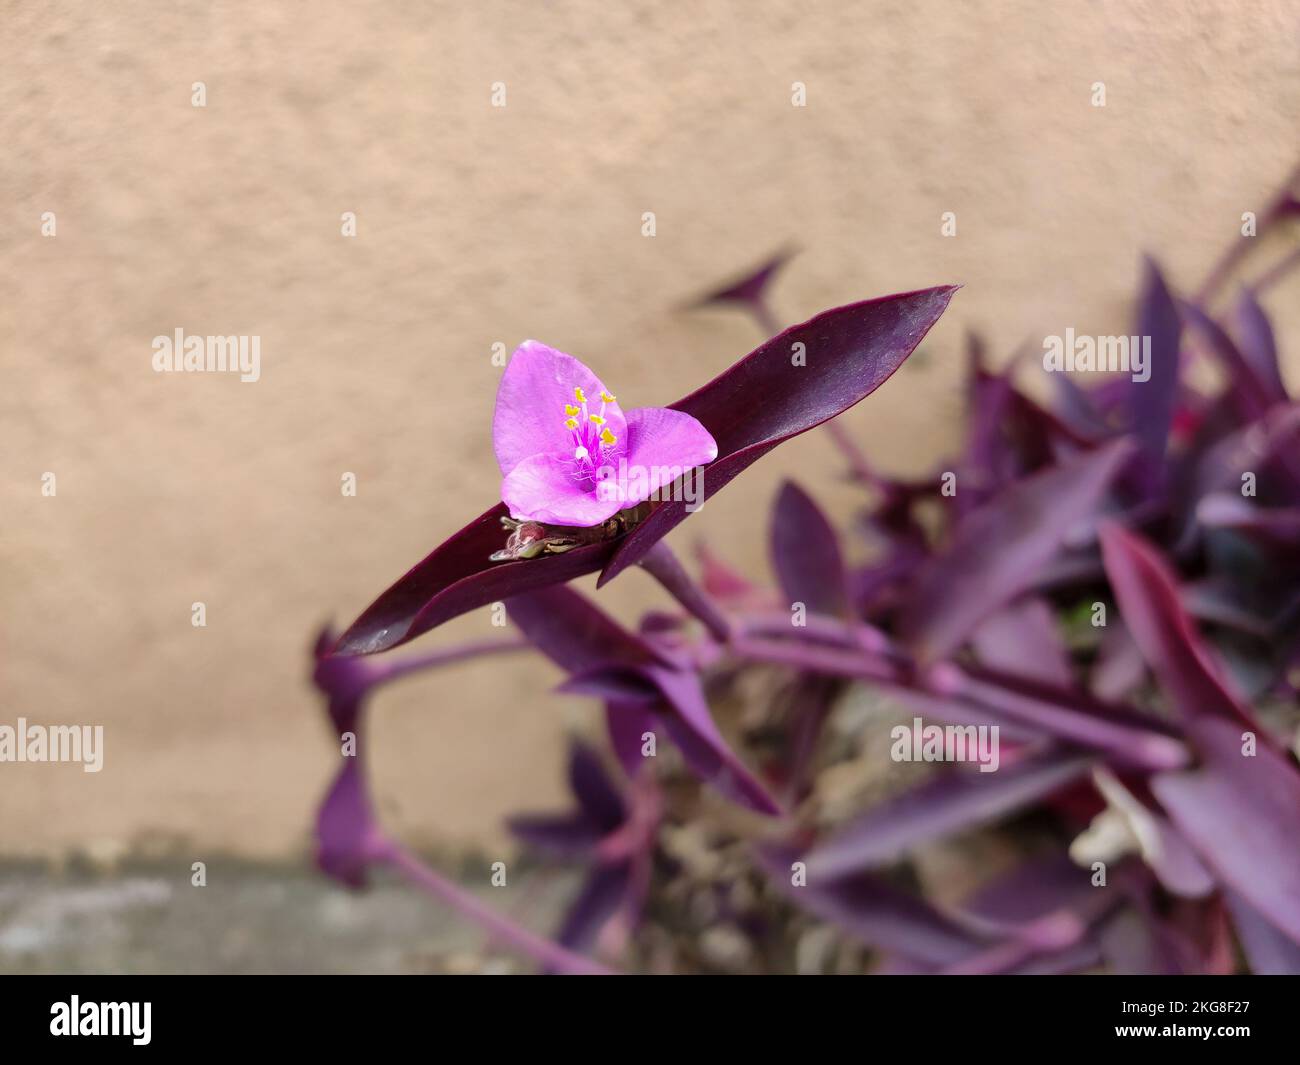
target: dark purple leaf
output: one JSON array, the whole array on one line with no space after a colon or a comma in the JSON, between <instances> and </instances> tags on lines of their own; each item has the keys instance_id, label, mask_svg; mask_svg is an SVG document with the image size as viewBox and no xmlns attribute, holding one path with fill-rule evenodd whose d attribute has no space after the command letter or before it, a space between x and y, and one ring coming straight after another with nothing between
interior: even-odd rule
<instances>
[{"instance_id":1,"label":"dark purple leaf","mask_svg":"<svg viewBox=\"0 0 1300 1065\"><path fill-rule=\"evenodd\" d=\"M981 949L987 940L938 911L922 899L901 892L873 875L865 874L825 881L809 876L806 884L797 887L792 880L792 864L803 860L796 850L774 847L762 851L760 859L773 884L800 907L829 922L865 944L898 953L923 964L937 966L954 963Z\"/></svg>"},{"instance_id":2,"label":"dark purple leaf","mask_svg":"<svg viewBox=\"0 0 1300 1065\"><path fill-rule=\"evenodd\" d=\"M366 881L366 868L375 853L379 837L358 757L347 757L318 812L316 828L316 862L321 870L351 887L362 887Z\"/></svg>"},{"instance_id":3,"label":"dark purple leaf","mask_svg":"<svg viewBox=\"0 0 1300 1065\"><path fill-rule=\"evenodd\" d=\"M578 895L567 912L556 937L559 943L571 950L586 953L592 950L603 927L618 912L628 893L630 877L630 865L625 862L596 867L587 877Z\"/></svg>"},{"instance_id":4,"label":"dark purple leaf","mask_svg":"<svg viewBox=\"0 0 1300 1065\"><path fill-rule=\"evenodd\" d=\"M1182 607L1176 579L1156 549L1141 537L1111 523L1102 527L1101 536L1106 571L1126 625L1176 712L1187 723L1210 714L1255 728L1253 716L1237 695L1228 688L1221 669Z\"/></svg>"},{"instance_id":5,"label":"dark purple leaf","mask_svg":"<svg viewBox=\"0 0 1300 1065\"><path fill-rule=\"evenodd\" d=\"M1014 484L963 521L950 547L921 570L901 625L924 662L951 656L981 620L1029 588L1075 527L1094 517L1111 482L1133 452L1127 440L1119 440Z\"/></svg>"},{"instance_id":6,"label":"dark purple leaf","mask_svg":"<svg viewBox=\"0 0 1300 1065\"><path fill-rule=\"evenodd\" d=\"M489 556L503 546L506 535L499 522L508 512L504 504L498 504L452 536L383 593L346 631L335 648L338 655L372 654L398 646L460 614L521 593L558 584L600 569L613 556L613 541L583 546L565 553L511 562L489 562Z\"/></svg>"},{"instance_id":7,"label":"dark purple leaf","mask_svg":"<svg viewBox=\"0 0 1300 1065\"><path fill-rule=\"evenodd\" d=\"M338 751L342 752L344 737L349 733L356 739L351 746L352 754L340 754L342 764L317 813L315 832L317 866L325 873L354 888L365 886L367 865L376 851L380 839L369 797L361 761L361 745L364 696L376 673L370 662L335 660L326 656L333 637L329 630L323 630L316 643L315 683L327 695L327 707Z\"/></svg>"},{"instance_id":8,"label":"dark purple leaf","mask_svg":"<svg viewBox=\"0 0 1300 1065\"><path fill-rule=\"evenodd\" d=\"M1106 753L1109 760L1146 769L1178 768L1188 763L1188 752L1182 741L1173 735L1171 727L1128 706L1103 702L1078 689L1061 689L1019 676L994 672L984 667L972 666L962 675L949 670L940 674L950 681L935 688L989 708L999 715L1034 726L1058 738Z\"/></svg>"},{"instance_id":9,"label":"dark purple leaf","mask_svg":"<svg viewBox=\"0 0 1300 1065\"><path fill-rule=\"evenodd\" d=\"M541 854L554 858L572 860L590 856L605 834L586 816L580 812L555 815L516 815L507 819L506 825L511 834Z\"/></svg>"},{"instance_id":10,"label":"dark purple leaf","mask_svg":"<svg viewBox=\"0 0 1300 1065\"><path fill-rule=\"evenodd\" d=\"M625 699L628 692L656 691L663 725L682 752L692 772L735 801L766 814L781 814L781 809L728 745L713 722L697 673L669 663L647 641L624 630L584 596L570 588L561 586L532 592L508 601L506 612L540 651L565 670L579 671L587 683L604 674L604 682L593 691L607 700ZM641 709L652 709L638 698Z\"/></svg>"},{"instance_id":11,"label":"dark purple leaf","mask_svg":"<svg viewBox=\"0 0 1300 1065\"><path fill-rule=\"evenodd\" d=\"M620 703L616 700L609 700L606 705L606 722L611 745L620 764L629 778L635 777L646 763L646 756L642 753L645 734L655 732L656 716L639 704Z\"/></svg>"},{"instance_id":12,"label":"dark purple leaf","mask_svg":"<svg viewBox=\"0 0 1300 1065\"><path fill-rule=\"evenodd\" d=\"M1146 676L1146 664L1141 652L1121 618L1115 618L1105 628L1090 675L1090 689L1097 698L1106 701L1121 701L1141 685Z\"/></svg>"},{"instance_id":13,"label":"dark purple leaf","mask_svg":"<svg viewBox=\"0 0 1300 1065\"><path fill-rule=\"evenodd\" d=\"M822 511L805 491L791 481L782 485L775 505L770 528L770 553L779 584L789 603L802 602L808 612L832 616L848 616L850 612L849 587L836 533Z\"/></svg>"},{"instance_id":14,"label":"dark purple leaf","mask_svg":"<svg viewBox=\"0 0 1300 1065\"><path fill-rule=\"evenodd\" d=\"M1090 760L1073 753L1050 753L989 773L959 769L942 771L916 788L886 801L850 822L806 856L810 880L821 881L849 875L898 860L910 850L923 843L999 818L1062 788L1085 772Z\"/></svg>"},{"instance_id":15,"label":"dark purple leaf","mask_svg":"<svg viewBox=\"0 0 1300 1065\"><path fill-rule=\"evenodd\" d=\"M793 248L783 248L750 273L709 293L692 306L702 307L718 303L729 303L742 304L757 313L766 314L766 290L776 274L796 253Z\"/></svg>"},{"instance_id":16,"label":"dark purple leaf","mask_svg":"<svg viewBox=\"0 0 1300 1065\"><path fill-rule=\"evenodd\" d=\"M578 695L596 698L606 702L615 702L626 705L653 706L660 701L660 692L643 677L624 666L614 665L573 674L554 690L563 694Z\"/></svg>"},{"instance_id":17,"label":"dark purple leaf","mask_svg":"<svg viewBox=\"0 0 1300 1065\"><path fill-rule=\"evenodd\" d=\"M626 807L619 790L610 779L600 758L593 748L579 741L572 741L570 749L568 776L570 787L583 813L596 825L606 832L612 831L623 822L626 816Z\"/></svg>"},{"instance_id":18,"label":"dark purple leaf","mask_svg":"<svg viewBox=\"0 0 1300 1065\"><path fill-rule=\"evenodd\" d=\"M869 300L828 311L768 341L706 385L672 406L701 420L719 444L719 457L705 471L703 482L708 497L776 445L840 413L869 395L897 369L945 309L956 288L947 286ZM529 591L559 584L603 568L602 584L642 558L657 541L687 516L685 500L663 503L627 537L528 560L494 563L488 557L505 543L499 519L507 513L504 503L493 507L452 536L383 593L344 633L335 651L342 656L386 651L470 610ZM797 342L806 346L806 366L792 365L792 348Z\"/></svg>"},{"instance_id":19,"label":"dark purple leaf","mask_svg":"<svg viewBox=\"0 0 1300 1065\"><path fill-rule=\"evenodd\" d=\"M1189 615L1198 621L1210 623L1265 639L1272 633L1270 614L1276 611L1276 604L1269 605L1255 602L1244 582L1232 577L1222 577L1184 583L1180 589L1180 602Z\"/></svg>"},{"instance_id":20,"label":"dark purple leaf","mask_svg":"<svg viewBox=\"0 0 1300 1065\"><path fill-rule=\"evenodd\" d=\"M511 620L541 652L567 672L579 674L616 665L621 666L640 665L663 660L661 654L645 639L628 631L586 597L568 587L558 586L537 590L513 598L506 603L507 613Z\"/></svg>"},{"instance_id":21,"label":"dark purple leaf","mask_svg":"<svg viewBox=\"0 0 1300 1065\"><path fill-rule=\"evenodd\" d=\"M1300 771L1259 736L1254 756L1243 755L1242 726L1210 717L1200 717L1189 726L1204 760L1198 770L1157 774L1151 789L1181 831L1222 882L1230 886L1294 942L1300 943L1300 778Z\"/></svg>"},{"instance_id":22,"label":"dark purple leaf","mask_svg":"<svg viewBox=\"0 0 1300 1065\"><path fill-rule=\"evenodd\" d=\"M1150 337L1150 375L1148 381L1129 381L1130 430L1137 438L1141 447L1141 474L1151 494L1163 489L1166 469L1165 454L1177 398L1182 319L1157 264L1149 257L1145 262L1143 287L1139 300L1136 328L1139 339Z\"/></svg>"},{"instance_id":23,"label":"dark purple leaf","mask_svg":"<svg viewBox=\"0 0 1300 1065\"><path fill-rule=\"evenodd\" d=\"M1242 291L1235 309L1236 332L1241 353L1251 366L1255 376L1263 385L1274 402L1284 402L1289 398L1281 374L1278 353L1274 333L1267 315L1251 290L1247 288Z\"/></svg>"},{"instance_id":24,"label":"dark purple leaf","mask_svg":"<svg viewBox=\"0 0 1300 1065\"><path fill-rule=\"evenodd\" d=\"M945 310L957 288L944 286L856 303L832 310L776 335L698 391L671 406L696 417L714 437L720 456L704 470L704 498L713 496L742 471L779 444L818 425L854 406L886 381L915 348ZM599 581L602 585L639 560L660 539L689 515L684 499L664 502L618 544L616 554L606 565ZM803 345L805 365L795 365L796 345Z\"/></svg>"},{"instance_id":25,"label":"dark purple leaf","mask_svg":"<svg viewBox=\"0 0 1300 1065\"><path fill-rule=\"evenodd\" d=\"M1229 891L1225 894L1237 933L1253 973L1260 975L1300 975L1300 943L1285 934L1265 918L1237 892Z\"/></svg>"},{"instance_id":26,"label":"dark purple leaf","mask_svg":"<svg viewBox=\"0 0 1300 1065\"><path fill-rule=\"evenodd\" d=\"M752 659L835 676L854 678L886 687L893 694L910 702L919 701L933 716L956 723L1012 725L1102 751L1115 761L1149 769L1177 768L1188 763L1188 753L1183 743L1160 721L1126 707L1103 703L1076 689L1062 689L979 666L961 670L945 662L918 676L915 670L871 654L862 648L852 649L750 637L742 634L732 642L736 652Z\"/></svg>"},{"instance_id":27,"label":"dark purple leaf","mask_svg":"<svg viewBox=\"0 0 1300 1065\"><path fill-rule=\"evenodd\" d=\"M1115 892L1099 891L1092 883L1090 869L1077 865L1063 852L1054 852L1045 857L1027 860L982 886L961 902L960 910L964 915L1003 932L1013 931L1058 912L1070 912L1090 923L1118 903ZM1125 873L1122 867L1115 870L1112 886L1116 886Z\"/></svg>"},{"instance_id":28,"label":"dark purple leaf","mask_svg":"<svg viewBox=\"0 0 1300 1065\"><path fill-rule=\"evenodd\" d=\"M1232 529L1266 546L1290 549L1300 546L1300 507L1262 507L1249 503L1242 496L1229 493L1217 493L1204 498L1197 509L1198 520L1207 527Z\"/></svg>"},{"instance_id":29,"label":"dark purple leaf","mask_svg":"<svg viewBox=\"0 0 1300 1065\"><path fill-rule=\"evenodd\" d=\"M1238 413L1247 421L1257 419L1276 402L1285 400L1285 393L1278 394L1276 388L1260 378L1253 363L1247 359L1234 341L1219 324L1195 304L1184 302L1182 308L1185 318L1208 342L1211 349L1222 364L1227 382L1228 393L1233 399Z\"/></svg>"},{"instance_id":30,"label":"dark purple leaf","mask_svg":"<svg viewBox=\"0 0 1300 1065\"><path fill-rule=\"evenodd\" d=\"M696 557L701 573L701 585L708 594L722 600L742 599L751 596L755 593L757 586L721 559L706 545L702 543L696 546Z\"/></svg>"},{"instance_id":31,"label":"dark purple leaf","mask_svg":"<svg viewBox=\"0 0 1300 1065\"><path fill-rule=\"evenodd\" d=\"M1112 971L1119 975L1179 975L1202 974L1203 966L1195 947L1172 926L1153 913L1146 913L1134 906L1126 906L1105 923L1100 936L1103 953Z\"/></svg>"},{"instance_id":32,"label":"dark purple leaf","mask_svg":"<svg viewBox=\"0 0 1300 1065\"><path fill-rule=\"evenodd\" d=\"M1055 615L1048 603L1040 598L1027 598L1005 608L990 616L975 629L972 635L972 644L977 657L983 664L993 669L1065 688L1072 684L1073 678L1068 652L1057 630Z\"/></svg>"},{"instance_id":33,"label":"dark purple leaf","mask_svg":"<svg viewBox=\"0 0 1300 1065\"><path fill-rule=\"evenodd\" d=\"M778 816L783 814L781 807L726 743L711 716L699 679L694 673L651 666L644 668L644 673L659 686L672 712L662 716L663 724L694 774L734 801L763 814Z\"/></svg>"}]
</instances>

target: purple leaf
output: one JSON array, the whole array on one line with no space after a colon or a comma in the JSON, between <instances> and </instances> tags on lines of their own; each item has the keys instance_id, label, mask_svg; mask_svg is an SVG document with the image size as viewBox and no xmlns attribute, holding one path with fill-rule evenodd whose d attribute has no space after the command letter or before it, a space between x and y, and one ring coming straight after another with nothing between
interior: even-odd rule
<instances>
[{"instance_id":1,"label":"purple leaf","mask_svg":"<svg viewBox=\"0 0 1300 1065\"><path fill-rule=\"evenodd\" d=\"M703 498L712 497L742 471L779 444L846 411L882 385L907 358L945 310L957 288L944 286L856 303L831 310L775 336L699 390L671 406L694 416L713 435L719 450L718 458L704 470ZM622 540L599 578L602 585L642 558L654 544L688 516L686 500L674 499L661 504ZM803 366L795 362L802 349Z\"/></svg>"},{"instance_id":2,"label":"purple leaf","mask_svg":"<svg viewBox=\"0 0 1300 1065\"><path fill-rule=\"evenodd\" d=\"M844 826L828 840L818 845L806 858L810 878L820 881L848 875L895 861L920 844L996 819L1054 792L1084 773L1090 760L1072 752L1052 752L991 773L961 770L942 771L913 790L889 799Z\"/></svg>"},{"instance_id":3,"label":"purple leaf","mask_svg":"<svg viewBox=\"0 0 1300 1065\"><path fill-rule=\"evenodd\" d=\"M342 764L318 811L315 829L316 863L322 871L350 887L362 887L366 882L366 869L381 842L368 793L361 758L363 699L377 672L368 661L330 659L325 655L332 641L329 630L323 630L316 644L315 684L328 696L327 710L340 751L344 735L351 734L355 739L352 755L341 755Z\"/></svg>"},{"instance_id":4,"label":"purple leaf","mask_svg":"<svg viewBox=\"0 0 1300 1065\"><path fill-rule=\"evenodd\" d=\"M1205 497L1197 508L1197 518L1206 527L1232 529L1267 546L1292 549L1300 545L1300 507L1259 507L1232 493L1217 493Z\"/></svg>"},{"instance_id":5,"label":"purple leaf","mask_svg":"<svg viewBox=\"0 0 1300 1065\"><path fill-rule=\"evenodd\" d=\"M956 288L948 286L879 298L831 310L766 342L709 383L671 407L695 416L716 439L720 456L704 472L705 495L711 495L776 445L842 412L870 394L896 370L946 308ZM562 583L603 568L602 584L641 559L660 538L687 516L685 500L662 503L631 535L529 560L496 563L488 560L506 541L499 520L508 513L504 504L496 505L456 533L380 595L345 632L335 650L340 655L370 654L390 649L472 609L522 593ZM805 344L806 366L792 365L792 345Z\"/></svg>"},{"instance_id":6,"label":"purple leaf","mask_svg":"<svg viewBox=\"0 0 1300 1065\"><path fill-rule=\"evenodd\" d=\"M662 723L694 773L733 800L765 814L781 814L780 807L727 744L713 721L696 672L680 669L661 658L649 643L623 629L581 594L567 587L554 587L516 597L506 604L509 615L541 652L565 670L582 671L587 678L601 674L622 674L617 683L598 691L603 696L650 689L657 691ZM637 706L648 708L638 698Z\"/></svg>"},{"instance_id":7,"label":"purple leaf","mask_svg":"<svg viewBox=\"0 0 1300 1065\"><path fill-rule=\"evenodd\" d=\"M806 885L794 886L791 866L803 859L796 850L773 847L760 852L760 860L775 886L802 908L831 923L867 945L896 952L922 964L938 966L954 963L980 949L986 941L953 919L946 917L924 900L903 893L876 877L865 873L826 882L810 876Z\"/></svg>"},{"instance_id":8,"label":"purple leaf","mask_svg":"<svg viewBox=\"0 0 1300 1065\"><path fill-rule=\"evenodd\" d=\"M1300 975L1300 943L1284 934L1236 892L1229 891L1225 894L1237 933L1253 973L1260 975Z\"/></svg>"},{"instance_id":9,"label":"purple leaf","mask_svg":"<svg viewBox=\"0 0 1300 1065\"><path fill-rule=\"evenodd\" d=\"M610 779L600 758L593 748L579 741L572 741L570 749L568 776L570 787L583 813L596 825L606 832L614 830L626 817L626 807L619 790Z\"/></svg>"},{"instance_id":10,"label":"purple leaf","mask_svg":"<svg viewBox=\"0 0 1300 1065\"><path fill-rule=\"evenodd\" d=\"M1045 566L1059 550L1074 527L1094 517L1110 483L1132 454L1130 443L1122 439L1017 482L976 511L961 524L950 548L921 569L901 624L925 662L951 656L980 621L1030 587Z\"/></svg>"},{"instance_id":11,"label":"purple leaf","mask_svg":"<svg viewBox=\"0 0 1300 1065\"><path fill-rule=\"evenodd\" d=\"M974 630L971 641L977 657L985 665L996 670L1066 688L1073 684L1073 675L1067 650L1056 628L1055 616L1049 604L1041 598L1027 598L992 615Z\"/></svg>"},{"instance_id":12,"label":"purple leaf","mask_svg":"<svg viewBox=\"0 0 1300 1065\"><path fill-rule=\"evenodd\" d=\"M782 484L775 505L770 528L770 554L780 587L790 603L802 602L808 612L833 616L848 616L850 612L848 583L836 533L822 511L804 490L792 482Z\"/></svg>"},{"instance_id":13,"label":"purple leaf","mask_svg":"<svg viewBox=\"0 0 1300 1065\"><path fill-rule=\"evenodd\" d=\"M561 858L571 858L589 855L601 840L625 821L627 810L621 794L608 777L597 753L585 743L574 739L570 744L568 775L570 789L579 804L575 812L557 815L517 815L507 820L507 826L514 835L539 851Z\"/></svg>"},{"instance_id":14,"label":"purple leaf","mask_svg":"<svg viewBox=\"0 0 1300 1065\"><path fill-rule=\"evenodd\" d=\"M767 329L770 317L766 301L766 292L775 275L795 255L795 249L785 248L780 250L754 270L735 281L727 283L698 300L691 307L703 307L720 303L741 304L751 311Z\"/></svg>"},{"instance_id":15,"label":"purple leaf","mask_svg":"<svg viewBox=\"0 0 1300 1065\"><path fill-rule=\"evenodd\" d=\"M560 859L576 859L590 856L605 834L582 812L554 815L517 814L507 819L506 825L511 834L541 854Z\"/></svg>"},{"instance_id":16,"label":"purple leaf","mask_svg":"<svg viewBox=\"0 0 1300 1065\"><path fill-rule=\"evenodd\" d=\"M1244 756L1241 726L1204 716L1190 726L1205 763L1199 770L1158 774L1152 781L1152 790L1175 823L1216 875L1295 942L1300 943L1300 837L1300 771L1259 738L1254 757Z\"/></svg>"},{"instance_id":17,"label":"purple leaf","mask_svg":"<svg viewBox=\"0 0 1300 1065\"><path fill-rule=\"evenodd\" d=\"M646 758L642 753L645 733L654 733L655 716L641 705L622 703L611 699L606 705L606 723L611 745L620 764L629 778L635 777L645 765Z\"/></svg>"},{"instance_id":18,"label":"purple leaf","mask_svg":"<svg viewBox=\"0 0 1300 1065\"><path fill-rule=\"evenodd\" d=\"M1246 358L1235 342L1219 324L1195 304L1184 302L1182 306L1183 315L1207 340L1211 348L1222 364L1227 380L1227 387L1241 416L1248 420L1258 419L1273 403L1286 399L1285 393L1278 394L1276 388L1258 377L1254 363Z\"/></svg>"},{"instance_id":19,"label":"purple leaf","mask_svg":"<svg viewBox=\"0 0 1300 1065\"><path fill-rule=\"evenodd\" d=\"M1144 482L1152 495L1163 489L1166 469L1165 454L1177 398L1180 344L1182 321L1159 267L1151 258L1145 261L1145 273L1136 326L1139 339L1150 337L1149 380L1129 382L1130 431L1137 437L1141 447L1141 469Z\"/></svg>"},{"instance_id":20,"label":"purple leaf","mask_svg":"<svg viewBox=\"0 0 1300 1065\"><path fill-rule=\"evenodd\" d=\"M361 767L357 757L347 757L318 812L316 827L316 863L321 870L351 887L362 887L366 882L366 867L376 854L379 838Z\"/></svg>"},{"instance_id":21,"label":"purple leaf","mask_svg":"<svg viewBox=\"0 0 1300 1065\"><path fill-rule=\"evenodd\" d=\"M336 655L370 654L394 648L463 613L525 592L562 583L600 569L613 556L614 541L582 546L561 554L508 562L490 562L489 556L502 547L506 537L499 520L508 514L504 504L498 504L447 540L388 589L349 627L336 646Z\"/></svg>"},{"instance_id":22,"label":"purple leaf","mask_svg":"<svg viewBox=\"0 0 1300 1065\"><path fill-rule=\"evenodd\" d=\"M631 871L629 863L624 862L611 865L598 866L589 873L577 897L567 911L556 937L558 942L573 951L589 952L594 948L601 929L618 911L628 894Z\"/></svg>"},{"instance_id":23,"label":"purple leaf","mask_svg":"<svg viewBox=\"0 0 1300 1065\"><path fill-rule=\"evenodd\" d=\"M1111 968L1117 975L1185 975L1203 973L1203 967L1193 946L1171 925L1154 914L1133 906L1126 906L1105 923L1100 936L1103 953Z\"/></svg>"},{"instance_id":24,"label":"purple leaf","mask_svg":"<svg viewBox=\"0 0 1300 1065\"><path fill-rule=\"evenodd\" d=\"M1146 676L1146 665L1142 655L1122 619L1116 618L1106 627L1100 643L1089 679L1090 690L1098 698L1105 701L1121 701L1141 685Z\"/></svg>"},{"instance_id":25,"label":"purple leaf","mask_svg":"<svg viewBox=\"0 0 1300 1065\"><path fill-rule=\"evenodd\" d=\"M712 718L698 677L693 673L652 666L644 668L644 673L659 686L672 712L662 716L663 723L693 773L730 799L762 814L780 817L784 812L774 798L727 744Z\"/></svg>"},{"instance_id":26,"label":"purple leaf","mask_svg":"<svg viewBox=\"0 0 1300 1065\"><path fill-rule=\"evenodd\" d=\"M1103 702L1078 689L1061 689L1021 677L972 666L963 675L944 665L939 675L950 679L936 688L987 707L999 715L1034 726L1058 738L1106 753L1110 760L1146 769L1170 769L1187 765L1188 752L1182 741L1173 735L1171 727L1130 707Z\"/></svg>"},{"instance_id":27,"label":"purple leaf","mask_svg":"<svg viewBox=\"0 0 1300 1065\"><path fill-rule=\"evenodd\" d=\"M612 665L623 667L666 660L652 644L627 630L583 595L567 587L557 586L538 590L514 597L506 603L507 613L511 620L541 652L568 673L582 674L605 669Z\"/></svg>"},{"instance_id":28,"label":"purple leaf","mask_svg":"<svg viewBox=\"0 0 1300 1065\"><path fill-rule=\"evenodd\" d=\"M1278 352L1273 330L1267 315L1250 289L1243 288L1235 309L1235 319L1240 351L1273 401L1284 402L1289 398L1281 374Z\"/></svg>"},{"instance_id":29,"label":"purple leaf","mask_svg":"<svg viewBox=\"0 0 1300 1065\"><path fill-rule=\"evenodd\" d=\"M1208 715L1237 721L1255 729L1253 716L1243 702L1229 689L1208 648L1183 609L1176 580L1155 548L1140 537L1112 523L1102 526L1101 537L1106 571L1126 624L1158 682L1185 723Z\"/></svg>"},{"instance_id":30,"label":"purple leaf","mask_svg":"<svg viewBox=\"0 0 1300 1065\"><path fill-rule=\"evenodd\" d=\"M1005 931L1028 925L1053 913L1064 911L1072 912L1091 922L1117 903L1115 893L1097 890L1091 883L1091 870L1076 865L1064 852L1054 852L1046 857L1028 860L980 887L963 901L960 908L964 915ZM1123 870L1116 870L1115 877L1123 876Z\"/></svg>"}]
</instances>

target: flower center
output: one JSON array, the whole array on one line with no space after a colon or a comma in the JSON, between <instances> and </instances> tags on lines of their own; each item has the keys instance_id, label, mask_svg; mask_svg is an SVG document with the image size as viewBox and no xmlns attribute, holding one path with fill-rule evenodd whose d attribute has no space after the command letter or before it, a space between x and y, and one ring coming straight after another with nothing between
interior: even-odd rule
<instances>
[{"instance_id":1,"label":"flower center","mask_svg":"<svg viewBox=\"0 0 1300 1065\"><path fill-rule=\"evenodd\" d=\"M616 444L617 438L606 425L605 413L607 404L614 402L616 397L606 392L600 394L601 403L599 413L590 413L587 399L581 386L573 389L577 405L566 404L564 410L565 416L564 427L569 430L574 448L573 453L579 477L584 480L594 477L595 471L603 465L606 452Z\"/></svg>"}]
</instances>

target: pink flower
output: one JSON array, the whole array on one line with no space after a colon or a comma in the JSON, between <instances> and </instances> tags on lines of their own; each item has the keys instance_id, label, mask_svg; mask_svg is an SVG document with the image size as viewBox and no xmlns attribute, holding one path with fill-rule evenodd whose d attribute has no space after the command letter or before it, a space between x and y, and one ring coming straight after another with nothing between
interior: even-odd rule
<instances>
[{"instance_id":1,"label":"pink flower","mask_svg":"<svg viewBox=\"0 0 1300 1065\"><path fill-rule=\"evenodd\" d=\"M596 375L578 359L530 339L515 351L500 383L493 422L494 450L503 475L502 499L515 519L558 525L588 527L598 525L620 511L640 504L692 468L714 461L719 451L712 435L693 416L668 408L639 408L624 412Z\"/></svg>"}]
</instances>

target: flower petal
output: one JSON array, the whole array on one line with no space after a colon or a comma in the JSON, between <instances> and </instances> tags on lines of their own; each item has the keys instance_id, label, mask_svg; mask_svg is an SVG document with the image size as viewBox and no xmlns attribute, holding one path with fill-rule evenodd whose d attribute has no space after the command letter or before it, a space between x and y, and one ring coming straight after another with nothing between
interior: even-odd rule
<instances>
[{"instance_id":1,"label":"flower petal","mask_svg":"<svg viewBox=\"0 0 1300 1065\"><path fill-rule=\"evenodd\" d=\"M539 453L553 453L570 447L568 431L564 427L566 405L575 405L575 388L581 388L589 400L592 414L600 413L600 397L605 387L598 377L578 359L534 340L526 340L514 353L501 378L493 420L493 445L502 474L507 475L524 460ZM608 429L621 441L625 438L626 426L624 416L617 403L606 404L604 415Z\"/></svg>"},{"instance_id":2,"label":"flower petal","mask_svg":"<svg viewBox=\"0 0 1300 1065\"><path fill-rule=\"evenodd\" d=\"M587 490L575 478L572 457L540 454L526 458L507 474L502 484L502 498L516 519L568 526L590 527L601 523L618 511L622 505L617 498L600 498L594 488Z\"/></svg>"},{"instance_id":3,"label":"flower petal","mask_svg":"<svg viewBox=\"0 0 1300 1065\"><path fill-rule=\"evenodd\" d=\"M644 501L660 488L673 483L684 473L713 461L719 452L712 436L696 418L683 412L662 408L639 408L626 412L626 468L628 475L625 487L623 507L632 507Z\"/></svg>"}]
</instances>

